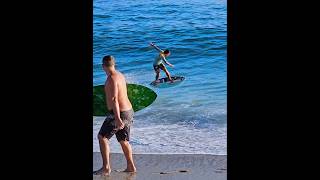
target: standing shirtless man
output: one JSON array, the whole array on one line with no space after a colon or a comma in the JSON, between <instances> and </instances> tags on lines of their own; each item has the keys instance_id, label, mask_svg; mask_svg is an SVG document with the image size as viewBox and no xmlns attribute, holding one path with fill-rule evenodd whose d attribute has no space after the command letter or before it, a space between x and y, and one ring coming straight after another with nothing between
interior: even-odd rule
<instances>
[{"instance_id":1,"label":"standing shirtless man","mask_svg":"<svg viewBox=\"0 0 320 180\"><path fill-rule=\"evenodd\" d=\"M110 155L109 139L115 134L117 139L121 146L124 154L127 161L127 167L123 172L136 172L136 168L133 161L131 144L130 146L129 142L130 132L130 127L133 121L133 117L134 113L132 106L127 96L127 90L125 78L122 73L121 73L115 69L115 61L114 57L109 55L104 57L102 61L104 70L108 76L108 77L105 83L105 88L106 100L109 113L106 118L98 134L100 149L103 161L103 165L102 168L94 172L95 175L109 175L111 171L110 160Z\"/></svg>"}]
</instances>

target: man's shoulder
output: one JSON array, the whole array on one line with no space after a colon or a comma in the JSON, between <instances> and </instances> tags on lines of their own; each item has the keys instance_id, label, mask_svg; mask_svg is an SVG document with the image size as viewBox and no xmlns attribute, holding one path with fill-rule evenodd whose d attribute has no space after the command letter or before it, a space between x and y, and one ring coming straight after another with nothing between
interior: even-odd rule
<instances>
[{"instance_id":1,"label":"man's shoulder","mask_svg":"<svg viewBox=\"0 0 320 180\"><path fill-rule=\"evenodd\" d=\"M110 76L110 79L113 81L118 81L122 79L120 78L125 76L121 73L121 72L117 72L117 73Z\"/></svg>"},{"instance_id":2,"label":"man's shoulder","mask_svg":"<svg viewBox=\"0 0 320 180\"><path fill-rule=\"evenodd\" d=\"M163 59L164 58L163 54L159 53L157 56L157 59L161 59L159 58Z\"/></svg>"}]
</instances>

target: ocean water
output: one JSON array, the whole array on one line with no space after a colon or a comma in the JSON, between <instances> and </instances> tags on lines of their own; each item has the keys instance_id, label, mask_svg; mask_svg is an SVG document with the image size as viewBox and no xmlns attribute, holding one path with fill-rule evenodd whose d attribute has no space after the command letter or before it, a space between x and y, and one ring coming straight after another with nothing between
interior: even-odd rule
<instances>
[{"instance_id":1,"label":"ocean water","mask_svg":"<svg viewBox=\"0 0 320 180\"><path fill-rule=\"evenodd\" d=\"M101 67L101 57L110 54L116 58L117 67L126 77L128 82L139 84L152 88L158 95L156 101L151 105L135 114L134 122L131 132L131 142L134 153L183 153L226 154L227 144L227 114L226 110L227 106L227 72L227 0L152 0L148 1L140 0L94 0L94 30L93 79L94 85L104 84L106 77ZM161 49L170 49L171 55L167 58L170 63L175 64L174 68L166 67L172 75L186 76L186 80L177 86L166 88L155 88L148 85L155 79L155 75L152 64L157 52L147 44L154 41ZM99 151L98 142L96 136L104 119L99 117L93 117L94 130L93 137L93 147L95 152ZM111 152L121 152L121 149L114 136L111 140ZM165 77L165 73L161 72L161 77Z\"/></svg>"}]
</instances>

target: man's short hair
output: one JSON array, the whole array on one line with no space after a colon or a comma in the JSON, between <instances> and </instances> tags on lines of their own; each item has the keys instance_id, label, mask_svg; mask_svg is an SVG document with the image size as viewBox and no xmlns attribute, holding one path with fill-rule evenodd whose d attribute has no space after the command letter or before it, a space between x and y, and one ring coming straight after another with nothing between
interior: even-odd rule
<instances>
[{"instance_id":1,"label":"man's short hair","mask_svg":"<svg viewBox=\"0 0 320 180\"><path fill-rule=\"evenodd\" d=\"M167 48L164 52L164 54L169 54L170 52Z\"/></svg>"},{"instance_id":2,"label":"man's short hair","mask_svg":"<svg viewBox=\"0 0 320 180\"><path fill-rule=\"evenodd\" d=\"M114 66L115 64L115 58L113 56L109 55L105 56L104 56L102 61L103 65L105 65L107 67Z\"/></svg>"}]
</instances>

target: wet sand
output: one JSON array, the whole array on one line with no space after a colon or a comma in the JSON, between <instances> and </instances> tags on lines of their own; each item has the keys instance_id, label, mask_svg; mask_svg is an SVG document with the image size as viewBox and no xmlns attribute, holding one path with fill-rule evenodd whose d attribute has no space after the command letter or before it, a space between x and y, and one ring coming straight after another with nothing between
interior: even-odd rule
<instances>
[{"instance_id":1,"label":"wet sand","mask_svg":"<svg viewBox=\"0 0 320 180\"><path fill-rule=\"evenodd\" d=\"M123 154L117 153L110 154L111 160L111 165L112 171L110 175L105 177L93 175L93 179L116 180L227 180L227 156L225 155L194 154L133 154L137 170L137 173L131 173L117 172L126 169L126 161ZM99 152L93 152L93 170L96 170L100 168L102 164L101 156Z\"/></svg>"}]
</instances>

